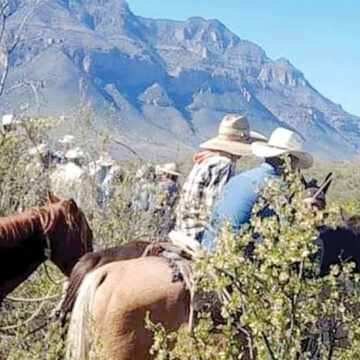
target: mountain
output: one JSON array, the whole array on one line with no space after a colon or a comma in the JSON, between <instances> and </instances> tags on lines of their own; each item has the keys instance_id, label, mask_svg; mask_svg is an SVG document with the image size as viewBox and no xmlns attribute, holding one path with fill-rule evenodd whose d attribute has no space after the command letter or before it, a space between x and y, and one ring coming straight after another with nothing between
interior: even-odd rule
<instances>
[{"instance_id":1,"label":"mountain","mask_svg":"<svg viewBox=\"0 0 360 360\"><path fill-rule=\"evenodd\" d=\"M349 157L359 152L360 138L360 118L349 114L316 91L305 78L304 74L285 59L271 60L260 47L249 41L239 38L218 21L194 17L181 21L147 19L133 14L126 2L119 0L51 0L37 8L25 28L23 40L12 55L11 62L12 68L7 86L13 88L0 99L0 110L4 112L16 112L24 102L28 103L27 111L35 114L38 110L30 87L15 87L22 81L37 83L41 89L40 108L43 115L70 115L79 102L79 87L83 91L94 107L100 125L110 113L115 120L115 132L126 135L132 146L146 154L181 152L183 148L192 149L202 140L215 134L219 122L224 114L237 112L248 115L252 128L268 135L276 126L285 126L294 129L303 136L309 149L319 155L337 159ZM30 5L28 1L16 1L19 7L12 19L11 26L16 27Z\"/></svg>"}]
</instances>

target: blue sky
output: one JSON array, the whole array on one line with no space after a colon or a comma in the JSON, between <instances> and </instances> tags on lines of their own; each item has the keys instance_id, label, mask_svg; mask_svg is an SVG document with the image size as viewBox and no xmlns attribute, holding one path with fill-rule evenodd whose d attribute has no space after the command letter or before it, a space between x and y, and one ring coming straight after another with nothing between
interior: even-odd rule
<instances>
[{"instance_id":1,"label":"blue sky","mask_svg":"<svg viewBox=\"0 0 360 360\"><path fill-rule=\"evenodd\" d=\"M342 105L345 110L360 116L360 0L354 0L178 0L127 0L130 7L135 14L147 17L176 19L183 20L191 16L201 16L208 19L218 19L241 38L249 40L261 46L266 52L268 56L274 59L284 57L290 60L298 69L302 71L313 86L331 100Z\"/></svg>"}]
</instances>

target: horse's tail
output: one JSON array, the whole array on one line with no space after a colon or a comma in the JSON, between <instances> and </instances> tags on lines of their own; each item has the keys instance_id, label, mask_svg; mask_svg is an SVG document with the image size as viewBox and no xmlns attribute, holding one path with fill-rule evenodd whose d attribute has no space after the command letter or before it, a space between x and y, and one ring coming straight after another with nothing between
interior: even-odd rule
<instances>
[{"instance_id":1,"label":"horse's tail","mask_svg":"<svg viewBox=\"0 0 360 360\"><path fill-rule=\"evenodd\" d=\"M60 320L63 328L65 326L67 314L72 311L79 289L87 273L96 268L101 258L98 254L90 252L84 255L78 262L73 269L70 276L69 283L68 287L66 291L66 295L61 305L60 316Z\"/></svg>"},{"instance_id":2,"label":"horse's tail","mask_svg":"<svg viewBox=\"0 0 360 360\"><path fill-rule=\"evenodd\" d=\"M106 277L106 274L100 270L96 270L86 275L78 291L78 294L74 305L67 337L66 355L65 360L83 360L87 359L87 355L89 348L89 338L92 334L91 328L92 324L92 309L97 289Z\"/></svg>"}]
</instances>

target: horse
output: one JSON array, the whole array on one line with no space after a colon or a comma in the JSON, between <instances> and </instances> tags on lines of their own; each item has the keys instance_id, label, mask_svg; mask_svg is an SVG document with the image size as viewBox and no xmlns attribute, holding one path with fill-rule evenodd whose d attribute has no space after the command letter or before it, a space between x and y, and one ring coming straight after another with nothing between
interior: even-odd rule
<instances>
[{"instance_id":1,"label":"horse","mask_svg":"<svg viewBox=\"0 0 360 360\"><path fill-rule=\"evenodd\" d=\"M70 275L69 281L65 297L61 305L60 318L63 327L65 325L66 317L69 312L71 312L77 295L78 290L83 280L87 273L108 263L116 261L133 259L141 257L150 243L149 241L135 241L133 242L127 243L120 246L93 252L86 253L77 263L74 267Z\"/></svg>"},{"instance_id":2,"label":"horse","mask_svg":"<svg viewBox=\"0 0 360 360\"><path fill-rule=\"evenodd\" d=\"M67 340L67 347L66 360L87 360L90 349L90 342L101 345L95 350L96 358L105 358L109 360L146 360L152 358L149 352L153 340L152 331L145 329L145 321L146 313L150 311L150 320L155 323L161 322L167 330L172 331L177 329L188 320L190 305L190 296L182 281L173 281L173 273L167 261L162 258L152 256L114 262L105 265L87 274L79 289L73 310ZM94 325L95 331L89 331Z\"/></svg>"},{"instance_id":3,"label":"horse","mask_svg":"<svg viewBox=\"0 0 360 360\"><path fill-rule=\"evenodd\" d=\"M86 253L93 250L92 245L93 235L85 216L73 200L61 200L49 192L48 197L48 204L42 207L32 208L21 213L0 218L0 301L20 284L46 260L50 258L65 275L69 276L77 260Z\"/></svg>"},{"instance_id":4,"label":"horse","mask_svg":"<svg viewBox=\"0 0 360 360\"><path fill-rule=\"evenodd\" d=\"M149 310L151 322L161 322L167 331L171 331L187 323L189 318L190 294L181 278L174 280L173 270L167 260L152 256L109 263L88 273L80 286L73 310L70 325L67 341L67 360L87 359L91 340L86 335L89 330L90 322L94 327L94 336L99 341L101 354L100 358L106 358L110 360L148 360L153 358L149 352L153 339L151 331L145 329L145 317ZM355 271L360 272L360 217L347 217L345 224L334 229L328 228L320 234L322 256L319 276L325 276L332 264L339 264L345 260L352 260L357 264Z\"/></svg>"},{"instance_id":5,"label":"horse","mask_svg":"<svg viewBox=\"0 0 360 360\"><path fill-rule=\"evenodd\" d=\"M80 286L82 281L87 273L108 263L116 261L134 259L140 257L150 243L150 239L149 241L137 241L124 244L120 246L85 254L79 261L74 268L70 276L69 283L65 298L62 304L60 314L60 318L63 326L65 325L66 317L68 313L72 311L78 289ZM326 204L326 195L331 183L332 172L331 174L330 172L319 186L316 179L314 179L307 181L304 176L301 176L301 181L304 187L304 190L302 196L304 201L315 208L321 210L325 208ZM153 255L159 255L157 254L153 253Z\"/></svg>"},{"instance_id":6,"label":"horse","mask_svg":"<svg viewBox=\"0 0 360 360\"><path fill-rule=\"evenodd\" d=\"M326 206L326 195L332 181L332 174L331 172L327 174L320 186L315 178L307 182L304 176L300 177L302 183L304 187L304 190L302 194L302 198L304 203L309 205L309 206L319 210L324 210Z\"/></svg>"}]
</instances>

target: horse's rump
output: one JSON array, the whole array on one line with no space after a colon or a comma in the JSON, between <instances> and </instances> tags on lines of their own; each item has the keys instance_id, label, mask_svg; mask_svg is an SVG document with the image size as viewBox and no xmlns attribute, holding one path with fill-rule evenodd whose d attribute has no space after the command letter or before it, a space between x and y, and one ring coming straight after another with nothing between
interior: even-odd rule
<instances>
[{"instance_id":1,"label":"horse's rump","mask_svg":"<svg viewBox=\"0 0 360 360\"><path fill-rule=\"evenodd\" d=\"M137 241L116 247L95 252L87 253L80 259L73 269L70 276L69 283L64 301L61 308L61 319L64 325L66 319L66 315L71 312L77 295L78 290L86 274L93 270L111 262L133 259L141 256L144 252L149 243L145 241Z\"/></svg>"},{"instance_id":2,"label":"horse's rump","mask_svg":"<svg viewBox=\"0 0 360 360\"><path fill-rule=\"evenodd\" d=\"M136 259L110 263L88 274L80 287L78 296L75 303L71 320L68 338L68 349L72 349L73 355L67 359L78 359L81 354L78 349L86 349L84 336L85 326L79 326L79 317L83 316L87 308L93 319L94 326L103 346L104 353L108 359L116 359L139 360L150 359L149 350L152 343L152 333L145 328L145 315L149 311L152 322L161 322L167 330L174 330L187 321L189 316L190 295L181 281L173 282L173 273L166 260L155 257L144 257ZM77 342L79 338L83 339L81 345Z\"/></svg>"}]
</instances>

